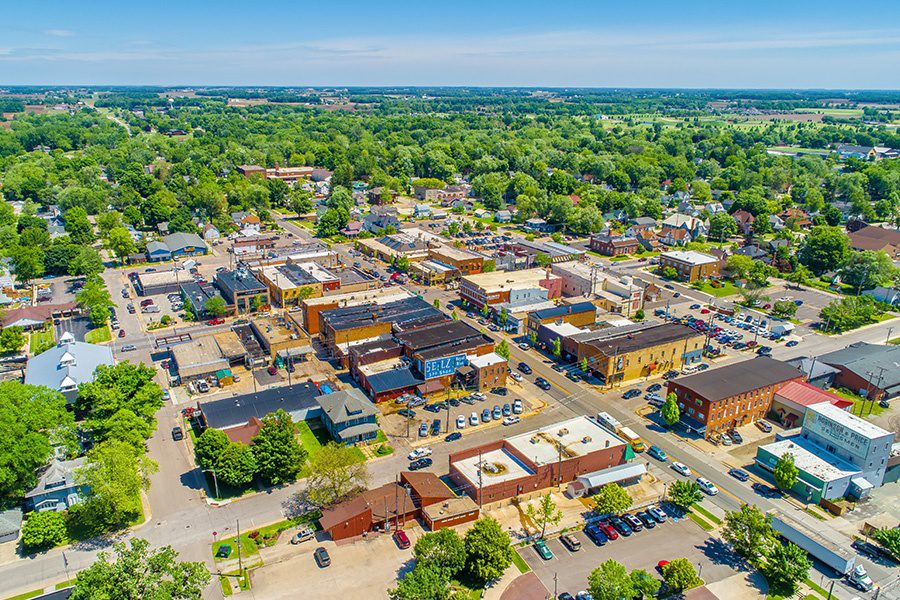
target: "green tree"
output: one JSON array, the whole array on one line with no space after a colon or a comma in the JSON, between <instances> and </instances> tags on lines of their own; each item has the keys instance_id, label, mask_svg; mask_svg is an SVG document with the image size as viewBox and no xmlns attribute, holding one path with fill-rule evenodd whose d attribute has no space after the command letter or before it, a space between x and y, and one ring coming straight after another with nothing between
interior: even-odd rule
<instances>
[{"instance_id":1,"label":"green tree","mask_svg":"<svg viewBox=\"0 0 900 600\"><path fill-rule=\"evenodd\" d=\"M418 566L426 566L441 570L447 579L454 577L465 567L466 557L466 550L463 540L454 529L445 528L438 531L424 534L416 543L413 550L413 554Z\"/></svg>"},{"instance_id":2,"label":"green tree","mask_svg":"<svg viewBox=\"0 0 900 600\"><path fill-rule=\"evenodd\" d=\"M635 598L639 594L644 597L655 597L661 586L661 582L645 570L633 570L630 575L635 592Z\"/></svg>"},{"instance_id":3,"label":"green tree","mask_svg":"<svg viewBox=\"0 0 900 600\"><path fill-rule=\"evenodd\" d=\"M863 251L861 252L851 252L839 271L842 282L850 285L859 290L865 290L880 286L891 285L897 275L897 271L890 257L883 251Z\"/></svg>"},{"instance_id":4,"label":"green tree","mask_svg":"<svg viewBox=\"0 0 900 600\"><path fill-rule=\"evenodd\" d=\"M158 469L158 465L126 443L118 440L111 440L100 443L88 452L85 466L76 472L76 481L88 488L87 498L83 504L78 506L76 518L80 522L98 527L109 527L125 525L141 514L140 492L149 488L149 476Z\"/></svg>"},{"instance_id":5,"label":"green tree","mask_svg":"<svg viewBox=\"0 0 900 600\"><path fill-rule=\"evenodd\" d=\"M396 258L394 265L397 271L405 273L409 270L410 262L408 256L402 255Z\"/></svg>"},{"instance_id":6,"label":"green tree","mask_svg":"<svg viewBox=\"0 0 900 600\"><path fill-rule=\"evenodd\" d=\"M535 346L537 341L537 336L535 332L531 332L530 334L529 332L529 341L532 346Z\"/></svg>"},{"instance_id":7,"label":"green tree","mask_svg":"<svg viewBox=\"0 0 900 600\"><path fill-rule=\"evenodd\" d=\"M154 382L155 370L141 363L136 365L129 362L125 362L115 365L101 365L96 368L93 381L79 386L76 408L86 416L85 426L101 439L110 438L111 420L124 409L139 417L150 426L149 431L155 428L155 413L163 406L162 389Z\"/></svg>"},{"instance_id":8,"label":"green tree","mask_svg":"<svg viewBox=\"0 0 900 600\"><path fill-rule=\"evenodd\" d=\"M109 321L111 314L109 307L104 305L94 305L89 308L89 319L93 327L100 327L104 325Z\"/></svg>"},{"instance_id":9,"label":"green tree","mask_svg":"<svg viewBox=\"0 0 900 600\"><path fill-rule=\"evenodd\" d=\"M771 549L777 542L777 536L771 525L771 518L754 505L744 504L740 510L726 513L723 537L739 555L749 559L755 557L767 555Z\"/></svg>"},{"instance_id":10,"label":"green tree","mask_svg":"<svg viewBox=\"0 0 900 600\"><path fill-rule=\"evenodd\" d=\"M219 456L215 466L216 477L228 485L235 487L241 487L248 484L252 481L257 469L256 461L251 447L244 444L235 442L228 445Z\"/></svg>"},{"instance_id":11,"label":"green tree","mask_svg":"<svg viewBox=\"0 0 900 600\"><path fill-rule=\"evenodd\" d=\"M772 306L771 313L773 316L784 319L790 319L795 315L798 307L793 301L787 300L782 301L775 301Z\"/></svg>"},{"instance_id":12,"label":"green tree","mask_svg":"<svg viewBox=\"0 0 900 600\"><path fill-rule=\"evenodd\" d=\"M635 313L633 318L637 321L643 321L645 318L645 311L642 309L638 309Z\"/></svg>"},{"instance_id":13,"label":"green tree","mask_svg":"<svg viewBox=\"0 0 900 600\"><path fill-rule=\"evenodd\" d=\"M127 443L138 452L144 452L146 441L152 435L154 428L153 424L146 421L127 408L122 408L107 419L99 426L93 430L92 434L96 441L117 440Z\"/></svg>"},{"instance_id":14,"label":"green tree","mask_svg":"<svg viewBox=\"0 0 900 600\"><path fill-rule=\"evenodd\" d=\"M796 289L800 289L802 285L806 285L808 282L811 276L809 269L802 265L797 265L797 267L790 273L785 276L785 279L790 282L795 284Z\"/></svg>"},{"instance_id":15,"label":"green tree","mask_svg":"<svg viewBox=\"0 0 900 600\"><path fill-rule=\"evenodd\" d=\"M603 486L593 498L596 505L597 512L604 515L621 513L626 510L631 506L633 501L628 492L616 483L610 483Z\"/></svg>"},{"instance_id":16,"label":"green tree","mask_svg":"<svg viewBox=\"0 0 900 600\"><path fill-rule=\"evenodd\" d=\"M668 280L674 280L678 278L678 273L675 268L670 266L665 266L667 267L662 268L660 272L661 277Z\"/></svg>"},{"instance_id":17,"label":"green tree","mask_svg":"<svg viewBox=\"0 0 900 600\"><path fill-rule=\"evenodd\" d=\"M486 318L490 313L490 309L489 305L486 303L482 306L481 311L481 315Z\"/></svg>"},{"instance_id":18,"label":"green tree","mask_svg":"<svg viewBox=\"0 0 900 600\"><path fill-rule=\"evenodd\" d=\"M847 297L833 301L820 311L820 319L825 323L824 328L829 331L843 332L873 322L882 312L876 305L873 299L868 296L860 296L856 297Z\"/></svg>"},{"instance_id":19,"label":"green tree","mask_svg":"<svg viewBox=\"0 0 900 600\"><path fill-rule=\"evenodd\" d=\"M812 565L805 550L792 543L776 544L766 559L761 571L768 581L771 592L779 595L786 596L794 594L798 587L799 583L807 579Z\"/></svg>"},{"instance_id":20,"label":"green tree","mask_svg":"<svg viewBox=\"0 0 900 600\"><path fill-rule=\"evenodd\" d=\"M78 572L71 598L75 600L94 600L112 598L119 600L143 600L151 598L182 599L199 599L211 576L204 563L177 561L178 555L169 545L152 551L147 540L136 538L126 542L116 542L113 547L115 558L111 561L108 552L101 552L90 567Z\"/></svg>"},{"instance_id":21,"label":"green tree","mask_svg":"<svg viewBox=\"0 0 900 600\"><path fill-rule=\"evenodd\" d=\"M540 528L540 537L544 538L547 525L556 526L561 520L563 515L561 510L558 507L549 493L540 498L538 504L530 503L526 506L525 515L536 527Z\"/></svg>"},{"instance_id":22,"label":"green tree","mask_svg":"<svg viewBox=\"0 0 900 600\"><path fill-rule=\"evenodd\" d=\"M546 268L552 264L552 260L550 256L544 253L538 253L535 257L534 261L537 266L541 268Z\"/></svg>"},{"instance_id":23,"label":"green tree","mask_svg":"<svg viewBox=\"0 0 900 600\"><path fill-rule=\"evenodd\" d=\"M753 259L747 256L736 254L728 255L726 262L726 268L733 278L738 279L746 278L752 270L754 265Z\"/></svg>"},{"instance_id":24,"label":"green tree","mask_svg":"<svg viewBox=\"0 0 900 600\"><path fill-rule=\"evenodd\" d=\"M583 373L587 374L589 370L589 364L587 358L588 357L583 357L580 363L580 367Z\"/></svg>"},{"instance_id":25,"label":"green tree","mask_svg":"<svg viewBox=\"0 0 900 600\"><path fill-rule=\"evenodd\" d=\"M307 500L318 507L326 507L331 506L366 488L369 480L369 474L365 462L360 460L358 454L353 448L330 442L310 457L307 470L306 493Z\"/></svg>"},{"instance_id":26,"label":"green tree","mask_svg":"<svg viewBox=\"0 0 900 600\"><path fill-rule=\"evenodd\" d=\"M194 445L195 459L198 465L203 469L214 469L220 457L228 446L232 443L226 434L221 430L211 428L207 428L197 439Z\"/></svg>"},{"instance_id":27,"label":"green tree","mask_svg":"<svg viewBox=\"0 0 900 600\"><path fill-rule=\"evenodd\" d=\"M773 476L777 486L783 490L789 490L795 486L798 480L799 471L795 464L794 458L792 454L786 453L778 459L773 469Z\"/></svg>"},{"instance_id":28,"label":"green tree","mask_svg":"<svg viewBox=\"0 0 900 600\"><path fill-rule=\"evenodd\" d=\"M506 307L502 308L499 317L499 321L501 326L506 326L506 325L508 321L509 314L508 310Z\"/></svg>"},{"instance_id":29,"label":"green tree","mask_svg":"<svg viewBox=\"0 0 900 600\"><path fill-rule=\"evenodd\" d=\"M0 383L0 430L3 434L0 438L0 505L20 500L25 491L36 484L38 470L44 466L52 455L52 444L65 440L66 432L71 431L73 420L72 413L66 410L66 399L59 393L44 387L26 385L13 381Z\"/></svg>"},{"instance_id":30,"label":"green tree","mask_svg":"<svg viewBox=\"0 0 900 600\"><path fill-rule=\"evenodd\" d=\"M125 259L131 254L136 253L136 247L133 239L129 231L124 227L115 227L108 232L106 239L105 247L109 250L124 263Z\"/></svg>"},{"instance_id":31,"label":"green tree","mask_svg":"<svg viewBox=\"0 0 900 600\"><path fill-rule=\"evenodd\" d=\"M588 577L588 590L595 600L619 600L632 598L636 595L633 581L625 566L610 558L592 571Z\"/></svg>"},{"instance_id":32,"label":"green tree","mask_svg":"<svg viewBox=\"0 0 900 600\"><path fill-rule=\"evenodd\" d=\"M19 246L13 249L11 255L12 263L12 267L18 281L23 283L27 283L32 280L42 277L45 271L44 262L44 252L38 247Z\"/></svg>"},{"instance_id":33,"label":"green tree","mask_svg":"<svg viewBox=\"0 0 900 600\"><path fill-rule=\"evenodd\" d=\"M848 236L838 227L821 226L815 226L805 238L798 252L799 261L817 275L837 268L845 262L850 253Z\"/></svg>"},{"instance_id":34,"label":"green tree","mask_svg":"<svg viewBox=\"0 0 900 600\"><path fill-rule=\"evenodd\" d=\"M262 420L262 426L259 432L253 439L252 452L256 462L258 475L269 485L277 485L294 481L299 474L302 464L306 457L306 452L298 443L295 437L295 426L289 414L280 409L274 413L267 414Z\"/></svg>"},{"instance_id":35,"label":"green tree","mask_svg":"<svg viewBox=\"0 0 900 600\"><path fill-rule=\"evenodd\" d=\"M703 495L697 483L693 481L677 480L670 485L668 489L668 497L671 502L686 512L692 506L703 500Z\"/></svg>"},{"instance_id":36,"label":"green tree","mask_svg":"<svg viewBox=\"0 0 900 600\"><path fill-rule=\"evenodd\" d=\"M677 558L672 560L662 568L663 579L670 591L677 593L700 584L701 581L696 572L692 563L687 558Z\"/></svg>"},{"instance_id":37,"label":"green tree","mask_svg":"<svg viewBox=\"0 0 900 600\"><path fill-rule=\"evenodd\" d=\"M871 537L896 558L900 558L900 529L895 528L893 529L884 528L874 531Z\"/></svg>"},{"instance_id":38,"label":"green tree","mask_svg":"<svg viewBox=\"0 0 900 600\"><path fill-rule=\"evenodd\" d=\"M103 261L98 252L93 248L85 246L80 248L69 262L68 267L69 274L75 276L90 276L100 274L104 269Z\"/></svg>"},{"instance_id":39,"label":"green tree","mask_svg":"<svg viewBox=\"0 0 900 600\"><path fill-rule=\"evenodd\" d=\"M0 350L6 353L11 353L18 352L25 345L25 338L22 327L14 326L1 330L0 333Z\"/></svg>"},{"instance_id":40,"label":"green tree","mask_svg":"<svg viewBox=\"0 0 900 600\"><path fill-rule=\"evenodd\" d=\"M75 244L82 245L88 244L94 240L93 228L88 219L88 213L84 208L75 206L69 209L64 213L65 229L71 239Z\"/></svg>"},{"instance_id":41,"label":"green tree","mask_svg":"<svg viewBox=\"0 0 900 600\"><path fill-rule=\"evenodd\" d=\"M440 309L441 304L439 298L435 298L432 304L433 304L434 308L436 309Z\"/></svg>"},{"instance_id":42,"label":"green tree","mask_svg":"<svg viewBox=\"0 0 900 600\"><path fill-rule=\"evenodd\" d=\"M737 223L733 216L725 213L719 213L710 217L709 234L709 239L714 240L723 241L727 238L736 235L738 231Z\"/></svg>"},{"instance_id":43,"label":"green tree","mask_svg":"<svg viewBox=\"0 0 900 600\"><path fill-rule=\"evenodd\" d=\"M22 545L29 551L37 551L52 548L64 542L67 536L65 518L63 513L55 511L30 512L22 527Z\"/></svg>"},{"instance_id":44,"label":"green tree","mask_svg":"<svg viewBox=\"0 0 900 600\"><path fill-rule=\"evenodd\" d=\"M552 352L555 357L559 358L562 352L561 341L561 337L555 337L552 343Z\"/></svg>"},{"instance_id":45,"label":"green tree","mask_svg":"<svg viewBox=\"0 0 900 600\"><path fill-rule=\"evenodd\" d=\"M495 353L507 360L511 359L510 358L510 351L508 343L506 340L502 340L495 346Z\"/></svg>"},{"instance_id":46,"label":"green tree","mask_svg":"<svg viewBox=\"0 0 900 600\"><path fill-rule=\"evenodd\" d=\"M227 306L225 300L220 295L216 294L208 299L204 305L204 309L206 313L213 317L220 317L226 314L227 310Z\"/></svg>"},{"instance_id":47,"label":"green tree","mask_svg":"<svg viewBox=\"0 0 900 600\"><path fill-rule=\"evenodd\" d=\"M450 598L450 591L448 579L442 570L432 565L417 564L415 568L404 575L396 588L387 590L389 597L393 600L446 600Z\"/></svg>"},{"instance_id":48,"label":"green tree","mask_svg":"<svg viewBox=\"0 0 900 600\"><path fill-rule=\"evenodd\" d=\"M664 403L660 409L661 416L670 427L674 426L679 421L681 416L676 394L669 392Z\"/></svg>"},{"instance_id":49,"label":"green tree","mask_svg":"<svg viewBox=\"0 0 900 600\"><path fill-rule=\"evenodd\" d=\"M483 583L500 578L512 562L513 554L509 536L504 532L499 522L490 517L481 517L467 532L464 538L464 543L466 551L466 570L471 577L477 581Z\"/></svg>"},{"instance_id":50,"label":"green tree","mask_svg":"<svg viewBox=\"0 0 900 600\"><path fill-rule=\"evenodd\" d=\"M485 273L494 272L496 269L496 261L492 259L487 259L483 261L482 271Z\"/></svg>"}]
</instances>

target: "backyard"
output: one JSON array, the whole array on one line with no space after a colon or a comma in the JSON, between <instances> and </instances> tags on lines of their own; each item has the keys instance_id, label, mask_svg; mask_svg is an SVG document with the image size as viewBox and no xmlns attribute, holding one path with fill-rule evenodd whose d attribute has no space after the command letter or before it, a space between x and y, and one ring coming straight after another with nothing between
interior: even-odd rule
<instances>
[{"instance_id":1,"label":"backyard","mask_svg":"<svg viewBox=\"0 0 900 600\"><path fill-rule=\"evenodd\" d=\"M39 354L53 346L55 342L54 332L52 327L47 327L43 330L37 331L33 331L30 335L29 352L33 355Z\"/></svg>"},{"instance_id":2,"label":"backyard","mask_svg":"<svg viewBox=\"0 0 900 600\"><path fill-rule=\"evenodd\" d=\"M720 281L720 287L713 287L709 281L705 281L703 282L695 282L692 286L693 288L716 297L719 298L725 297L736 294L740 291L734 284L729 281Z\"/></svg>"},{"instance_id":3,"label":"backyard","mask_svg":"<svg viewBox=\"0 0 900 600\"><path fill-rule=\"evenodd\" d=\"M107 342L112 339L110 329L108 325L104 325L89 331L85 334L85 342L96 344Z\"/></svg>"}]
</instances>

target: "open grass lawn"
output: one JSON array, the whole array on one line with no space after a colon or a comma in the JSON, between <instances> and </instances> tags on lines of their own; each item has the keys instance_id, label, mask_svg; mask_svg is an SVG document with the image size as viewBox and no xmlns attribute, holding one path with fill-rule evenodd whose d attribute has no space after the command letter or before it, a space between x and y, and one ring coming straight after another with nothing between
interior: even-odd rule
<instances>
[{"instance_id":1,"label":"open grass lawn","mask_svg":"<svg viewBox=\"0 0 900 600\"><path fill-rule=\"evenodd\" d=\"M85 342L90 343L97 344L105 342L109 342L112 338L110 329L108 325L103 325L102 327L96 328L89 331L85 334Z\"/></svg>"},{"instance_id":2,"label":"open grass lawn","mask_svg":"<svg viewBox=\"0 0 900 600\"><path fill-rule=\"evenodd\" d=\"M716 528L695 512L688 512L687 515L696 523L703 529L708 532L712 531Z\"/></svg>"},{"instance_id":3,"label":"open grass lawn","mask_svg":"<svg viewBox=\"0 0 900 600\"><path fill-rule=\"evenodd\" d=\"M305 449L310 457L315 455L324 445L332 441L327 431L322 426L311 427L307 421L303 421L297 424L298 433L302 447ZM362 451L354 445L353 450L359 462L364 462L366 459ZM298 477L303 478L308 476L308 471L305 463ZM318 421L313 422L318 425Z\"/></svg>"},{"instance_id":4,"label":"open grass lawn","mask_svg":"<svg viewBox=\"0 0 900 600\"><path fill-rule=\"evenodd\" d=\"M513 557L513 564L516 566L520 573L526 573L531 570L528 565L518 552L514 552Z\"/></svg>"},{"instance_id":5,"label":"open grass lawn","mask_svg":"<svg viewBox=\"0 0 900 600\"><path fill-rule=\"evenodd\" d=\"M702 515L708 520L717 525L721 524L721 520L699 504L692 506L692 509L696 511Z\"/></svg>"},{"instance_id":6,"label":"open grass lawn","mask_svg":"<svg viewBox=\"0 0 900 600\"><path fill-rule=\"evenodd\" d=\"M242 558L247 558L258 553L259 549L257 543L249 537L249 531L241 534L240 554ZM223 545L227 545L231 547L231 552L228 558L216 559L214 560L228 560L238 558L237 536L233 536L216 542L212 546L212 554L214 558L219 548Z\"/></svg>"},{"instance_id":7,"label":"open grass lawn","mask_svg":"<svg viewBox=\"0 0 900 600\"><path fill-rule=\"evenodd\" d=\"M48 327L41 331L35 331L30 334L29 351L32 355L40 354L42 352L55 344L55 335L52 327Z\"/></svg>"},{"instance_id":8,"label":"open grass lawn","mask_svg":"<svg viewBox=\"0 0 900 600\"><path fill-rule=\"evenodd\" d=\"M851 413L861 417L868 416L872 414L877 415L882 413L885 409L879 406L878 402L873 402L869 399L864 398L844 388L833 388L829 391L854 403L851 409Z\"/></svg>"},{"instance_id":9,"label":"open grass lawn","mask_svg":"<svg viewBox=\"0 0 900 600\"><path fill-rule=\"evenodd\" d=\"M5 600L27 600L38 596L43 594L43 589L38 589L40 590L35 590L6 598Z\"/></svg>"},{"instance_id":10,"label":"open grass lawn","mask_svg":"<svg viewBox=\"0 0 900 600\"><path fill-rule=\"evenodd\" d=\"M775 146L768 148L776 151L788 152L807 153L815 153L830 152L827 150L823 149L807 148L803 147L781 146Z\"/></svg>"},{"instance_id":11,"label":"open grass lawn","mask_svg":"<svg viewBox=\"0 0 900 600\"><path fill-rule=\"evenodd\" d=\"M711 286L709 282L704 282L694 286L694 288L714 296L718 298L725 297L739 293L739 289L730 282L724 281L726 282L721 282L721 287L717 288Z\"/></svg>"}]
</instances>

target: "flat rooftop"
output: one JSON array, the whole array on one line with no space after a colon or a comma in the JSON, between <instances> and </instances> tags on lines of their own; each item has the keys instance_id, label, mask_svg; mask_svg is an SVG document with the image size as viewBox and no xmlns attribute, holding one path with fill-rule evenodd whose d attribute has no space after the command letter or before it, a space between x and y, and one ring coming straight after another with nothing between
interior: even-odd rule
<instances>
[{"instance_id":1,"label":"flat rooftop","mask_svg":"<svg viewBox=\"0 0 900 600\"><path fill-rule=\"evenodd\" d=\"M193 278L187 273L180 273L174 270L167 270L165 271L146 272L138 274L138 279L142 287L158 285L164 285L182 282L189 282Z\"/></svg>"},{"instance_id":2,"label":"flat rooftop","mask_svg":"<svg viewBox=\"0 0 900 600\"><path fill-rule=\"evenodd\" d=\"M476 338L483 338L483 334L473 327L462 321L447 320L436 324L399 334L396 336L399 341L414 351L441 345L450 344Z\"/></svg>"},{"instance_id":3,"label":"flat rooftop","mask_svg":"<svg viewBox=\"0 0 900 600\"><path fill-rule=\"evenodd\" d=\"M476 259L480 257L480 255L448 245L443 245L438 248L431 249L435 253L447 257L451 259L460 261Z\"/></svg>"},{"instance_id":4,"label":"flat rooftop","mask_svg":"<svg viewBox=\"0 0 900 600\"><path fill-rule=\"evenodd\" d=\"M201 403L200 407L209 427L223 429L245 424L253 417L261 419L267 415L281 409L292 415L293 420L299 420L300 412L312 409L317 409L319 405L316 399L321 393L315 385L305 382L292 385L261 390L257 393L231 397Z\"/></svg>"},{"instance_id":5,"label":"flat rooftop","mask_svg":"<svg viewBox=\"0 0 900 600\"><path fill-rule=\"evenodd\" d=\"M677 251L663 252L660 256L697 266L698 265L709 264L718 262L717 258L713 256L692 250L687 251Z\"/></svg>"},{"instance_id":6,"label":"flat rooftop","mask_svg":"<svg viewBox=\"0 0 900 600\"><path fill-rule=\"evenodd\" d=\"M609 337L603 336L608 330L602 330L600 338L584 342L601 351L605 356L612 356L694 337L703 337L700 333L687 326L676 323L667 323L649 327L619 332L612 330Z\"/></svg>"},{"instance_id":7,"label":"flat rooftop","mask_svg":"<svg viewBox=\"0 0 900 600\"><path fill-rule=\"evenodd\" d=\"M454 466L471 484L477 488L479 484L479 471L481 474L481 485L484 487L498 483L515 480L535 474L532 470L504 448L482 454L479 461L478 455L455 462Z\"/></svg>"},{"instance_id":8,"label":"flat rooftop","mask_svg":"<svg viewBox=\"0 0 900 600\"><path fill-rule=\"evenodd\" d=\"M816 444L805 439L801 435L762 446L759 448L779 458L787 453L792 454L796 466L799 470L825 482L832 481L858 474L860 470L855 466L828 452Z\"/></svg>"},{"instance_id":9,"label":"flat rooftop","mask_svg":"<svg viewBox=\"0 0 900 600\"><path fill-rule=\"evenodd\" d=\"M483 289L488 293L507 290L534 287L539 287L540 282L548 280L548 276L544 269L528 269L509 272L505 271L495 271L462 277L462 281L466 282ZM560 277L550 274L549 279L554 280Z\"/></svg>"},{"instance_id":10,"label":"flat rooftop","mask_svg":"<svg viewBox=\"0 0 900 600\"><path fill-rule=\"evenodd\" d=\"M800 378L803 374L790 364L763 356L727 365L684 377L677 378L670 383L691 391L696 397L703 398L713 402L779 383Z\"/></svg>"},{"instance_id":11,"label":"flat rooftop","mask_svg":"<svg viewBox=\"0 0 900 600\"><path fill-rule=\"evenodd\" d=\"M345 307L350 307L368 304L386 304L414 297L413 294L401 288L394 288L391 290L371 290L356 292L350 292L330 295L314 298L309 298L302 301L305 306L315 306L322 305L339 304Z\"/></svg>"},{"instance_id":12,"label":"flat rooftop","mask_svg":"<svg viewBox=\"0 0 900 600\"><path fill-rule=\"evenodd\" d=\"M836 422L850 430L868 439L876 439L894 434L874 424L848 412L830 403L819 403L808 407L806 419L811 419L810 413L814 413L820 415L825 418Z\"/></svg>"},{"instance_id":13,"label":"flat rooftop","mask_svg":"<svg viewBox=\"0 0 900 600\"><path fill-rule=\"evenodd\" d=\"M508 443L539 466L558 462L560 455L558 449L562 449L562 460L568 460L576 458L604 449L625 444L623 440L586 416L580 416L533 431L521 434L507 439Z\"/></svg>"},{"instance_id":14,"label":"flat rooftop","mask_svg":"<svg viewBox=\"0 0 900 600\"><path fill-rule=\"evenodd\" d=\"M216 274L215 280L219 286L232 290L240 294L258 292L264 292L265 288L247 268L240 268L233 271L223 271Z\"/></svg>"},{"instance_id":15,"label":"flat rooftop","mask_svg":"<svg viewBox=\"0 0 900 600\"><path fill-rule=\"evenodd\" d=\"M445 314L421 298L413 297L390 303L338 308L322 311L321 316L323 322L332 327L336 331L342 331L379 323L389 323L401 330L413 323L422 325L441 321L447 318Z\"/></svg>"},{"instance_id":16,"label":"flat rooftop","mask_svg":"<svg viewBox=\"0 0 900 600\"><path fill-rule=\"evenodd\" d=\"M353 267L348 267L341 269L335 269L331 271L340 281L341 285L344 286L352 285L374 281L375 278L367 275L360 270Z\"/></svg>"}]
</instances>

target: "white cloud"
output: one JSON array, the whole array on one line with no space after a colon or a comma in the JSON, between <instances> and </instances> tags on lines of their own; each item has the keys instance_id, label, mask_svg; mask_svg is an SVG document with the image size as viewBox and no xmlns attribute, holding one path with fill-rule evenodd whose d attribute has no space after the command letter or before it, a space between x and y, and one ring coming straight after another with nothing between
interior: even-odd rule
<instances>
[{"instance_id":1,"label":"white cloud","mask_svg":"<svg viewBox=\"0 0 900 600\"><path fill-rule=\"evenodd\" d=\"M71 37L75 36L75 32L65 29L61 29L51 28L43 31L44 35L55 37Z\"/></svg>"}]
</instances>

